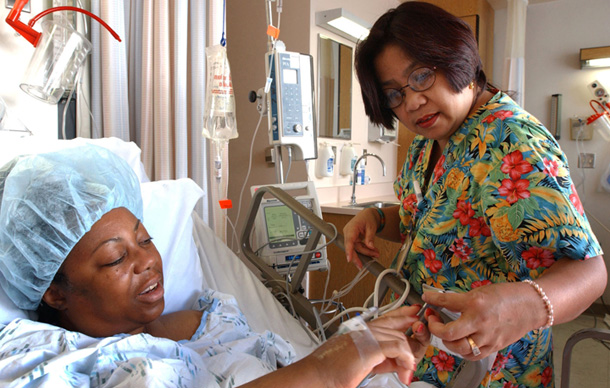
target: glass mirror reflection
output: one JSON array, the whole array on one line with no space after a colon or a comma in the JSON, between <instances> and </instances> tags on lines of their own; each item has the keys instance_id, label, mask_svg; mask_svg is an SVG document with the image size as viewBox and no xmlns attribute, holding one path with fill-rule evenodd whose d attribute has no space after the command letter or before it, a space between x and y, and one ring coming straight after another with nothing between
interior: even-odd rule
<instances>
[{"instance_id":1,"label":"glass mirror reflection","mask_svg":"<svg viewBox=\"0 0 610 388\"><path fill-rule=\"evenodd\" d=\"M319 137L326 137L351 140L351 110L352 90L353 48L349 46L336 41L323 35L318 35L318 79L319 101Z\"/></svg>"}]
</instances>

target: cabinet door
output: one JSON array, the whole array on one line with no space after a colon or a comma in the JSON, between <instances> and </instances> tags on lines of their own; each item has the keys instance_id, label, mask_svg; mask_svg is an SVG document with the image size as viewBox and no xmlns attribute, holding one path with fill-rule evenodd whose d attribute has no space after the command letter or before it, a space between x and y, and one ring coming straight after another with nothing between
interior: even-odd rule
<instances>
[{"instance_id":1,"label":"cabinet door","mask_svg":"<svg viewBox=\"0 0 610 388\"><path fill-rule=\"evenodd\" d=\"M358 270L353 264L347 262L345 253L335 245L332 244L327 247L327 255L331 266L330 275L327 292L327 297L332 295L333 290L338 290L350 282L356 277ZM363 278L349 294L342 298L341 301L346 308L358 306L363 306L367 298L373 291L376 277L370 274ZM323 272L311 271L309 277L308 298L311 300L322 299L327 276L329 272ZM380 250L380 257L378 260L384 267L389 268L394 257L400 248L400 244L377 238L374 241L376 247ZM338 232L342 234L343 227L354 216L328 213L323 213L323 219L328 222L334 224ZM389 294L385 301L389 302Z\"/></svg>"},{"instance_id":2,"label":"cabinet door","mask_svg":"<svg viewBox=\"0 0 610 388\"><path fill-rule=\"evenodd\" d=\"M423 0L429 3L436 5L461 18L470 25L477 40L484 71L490 81L493 74L493 44L494 18L495 16L493 8L487 0Z\"/></svg>"},{"instance_id":3,"label":"cabinet door","mask_svg":"<svg viewBox=\"0 0 610 388\"><path fill-rule=\"evenodd\" d=\"M409 148L416 134L409 130L401 123L399 123L398 138L398 142L399 146L397 150L397 168L396 175L399 175L405 161L406 155Z\"/></svg>"}]
</instances>

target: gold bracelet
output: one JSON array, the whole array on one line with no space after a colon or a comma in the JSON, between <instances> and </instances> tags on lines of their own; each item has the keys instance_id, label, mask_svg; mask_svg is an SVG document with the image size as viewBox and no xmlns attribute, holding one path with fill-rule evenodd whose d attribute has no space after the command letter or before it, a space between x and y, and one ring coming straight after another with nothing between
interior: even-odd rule
<instances>
[{"instance_id":1,"label":"gold bracelet","mask_svg":"<svg viewBox=\"0 0 610 388\"><path fill-rule=\"evenodd\" d=\"M554 312L553 307L548 297L538 283L535 282L529 279L525 279L523 282L530 284L537 292L541 298L545 305L547 312L547 321L545 325L539 328L539 330L547 329L553 325L554 319Z\"/></svg>"}]
</instances>

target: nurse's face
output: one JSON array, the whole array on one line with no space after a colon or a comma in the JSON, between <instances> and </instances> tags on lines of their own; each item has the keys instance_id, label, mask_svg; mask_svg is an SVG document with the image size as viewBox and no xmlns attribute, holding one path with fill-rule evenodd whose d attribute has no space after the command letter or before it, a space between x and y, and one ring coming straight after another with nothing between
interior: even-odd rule
<instances>
[{"instance_id":1,"label":"nurse's face","mask_svg":"<svg viewBox=\"0 0 610 388\"><path fill-rule=\"evenodd\" d=\"M67 279L67 284L53 284L45 294L45 301L60 312L60 324L67 329L78 331L94 337L110 336L119 333L133 333L142 331L145 324L152 322L162 314L164 307L164 297L162 263L160 255L143 225L132 213L124 208L117 208L104 215L78 242L62 265L62 271Z\"/></svg>"},{"instance_id":2,"label":"nurse's face","mask_svg":"<svg viewBox=\"0 0 610 388\"><path fill-rule=\"evenodd\" d=\"M395 45L387 45L375 60L375 67L377 75L383 89L391 88L396 89L402 89L404 95L402 103L392 109L399 120L412 132L437 141L443 148L451 136L465 120L469 114L475 97L474 90L466 87L458 93L453 90L443 73L438 70L434 71L435 81L429 89L422 91L415 91L408 87L402 88L409 83L409 77L415 69L429 66L415 62L405 54L401 48Z\"/></svg>"}]
</instances>

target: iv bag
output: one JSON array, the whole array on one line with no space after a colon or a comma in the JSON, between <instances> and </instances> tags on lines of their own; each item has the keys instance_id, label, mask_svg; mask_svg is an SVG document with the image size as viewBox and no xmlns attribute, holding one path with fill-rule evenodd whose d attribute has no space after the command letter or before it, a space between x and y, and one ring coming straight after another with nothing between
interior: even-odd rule
<instances>
[{"instance_id":1,"label":"iv bag","mask_svg":"<svg viewBox=\"0 0 610 388\"><path fill-rule=\"evenodd\" d=\"M207 64L207 87L203 129L202 135L215 141L227 141L238 137L236 124L234 94L232 84L230 69L225 47L220 45L217 45L206 48Z\"/></svg>"}]
</instances>

